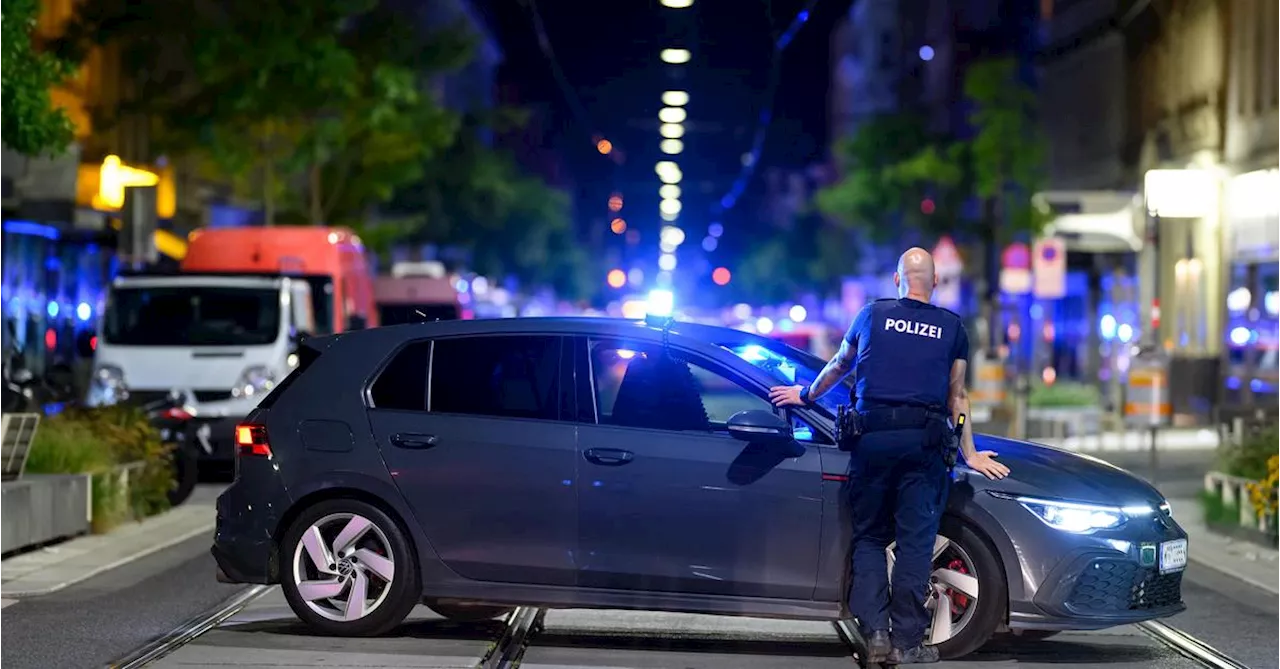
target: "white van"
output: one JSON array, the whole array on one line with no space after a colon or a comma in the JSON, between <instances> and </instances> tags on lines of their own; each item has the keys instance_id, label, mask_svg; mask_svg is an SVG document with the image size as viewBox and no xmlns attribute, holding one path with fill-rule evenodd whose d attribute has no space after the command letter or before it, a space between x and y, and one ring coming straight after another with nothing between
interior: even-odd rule
<instances>
[{"instance_id":1,"label":"white van","mask_svg":"<svg viewBox=\"0 0 1280 669\"><path fill-rule=\"evenodd\" d=\"M294 351L300 338L315 331L308 281L281 276L181 274L119 277L112 284L102 316L87 404L98 405L125 401L140 404L162 399L175 389L191 392L195 400L191 413L204 419L224 417L227 424L248 414L265 394L298 364Z\"/></svg>"}]
</instances>

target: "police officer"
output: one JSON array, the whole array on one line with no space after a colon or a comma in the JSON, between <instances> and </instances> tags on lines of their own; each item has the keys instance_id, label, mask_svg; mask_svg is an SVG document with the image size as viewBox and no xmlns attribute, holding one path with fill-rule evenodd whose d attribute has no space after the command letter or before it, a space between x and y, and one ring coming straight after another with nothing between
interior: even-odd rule
<instances>
[{"instance_id":1,"label":"police officer","mask_svg":"<svg viewBox=\"0 0 1280 669\"><path fill-rule=\"evenodd\" d=\"M874 301L857 314L838 351L810 386L779 386L771 389L771 400L779 407L809 404L826 393L851 371L855 371L854 405L860 434L854 443L842 443L841 447L851 451L849 496L853 513L852 581L847 604L869 646L869 663L900 664L938 662L937 648L923 644L930 617L926 607L933 548L950 481L943 451L950 446L948 419L961 426L960 415L970 412L965 382L969 340L959 316L929 303L937 281L932 256L921 248L912 248L901 256L894 278L900 298ZM1004 478L1009 470L989 451L976 452L971 432L965 430L959 439L966 466L992 479ZM890 598L886 548L896 538L897 550Z\"/></svg>"}]
</instances>

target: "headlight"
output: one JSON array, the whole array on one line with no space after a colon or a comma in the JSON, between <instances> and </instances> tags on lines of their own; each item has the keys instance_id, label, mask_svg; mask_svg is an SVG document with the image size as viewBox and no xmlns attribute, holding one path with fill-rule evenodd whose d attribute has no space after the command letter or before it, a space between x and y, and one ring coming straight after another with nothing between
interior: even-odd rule
<instances>
[{"instance_id":1,"label":"headlight","mask_svg":"<svg viewBox=\"0 0 1280 669\"><path fill-rule=\"evenodd\" d=\"M1119 507L1114 507L1081 503L1055 501L1026 497L1019 497L1015 500L1048 525L1060 530L1076 533L1089 533L1097 530L1114 529L1122 525L1128 518L1124 510Z\"/></svg>"},{"instance_id":2,"label":"headlight","mask_svg":"<svg viewBox=\"0 0 1280 669\"><path fill-rule=\"evenodd\" d=\"M96 368L91 382L89 404L93 406L115 404L128 398L129 394L122 369L113 365L101 365Z\"/></svg>"},{"instance_id":3,"label":"headlight","mask_svg":"<svg viewBox=\"0 0 1280 669\"><path fill-rule=\"evenodd\" d=\"M252 366L244 370L232 389L232 396L237 397L253 397L270 391L275 385L275 375L270 369L264 366Z\"/></svg>"}]
</instances>

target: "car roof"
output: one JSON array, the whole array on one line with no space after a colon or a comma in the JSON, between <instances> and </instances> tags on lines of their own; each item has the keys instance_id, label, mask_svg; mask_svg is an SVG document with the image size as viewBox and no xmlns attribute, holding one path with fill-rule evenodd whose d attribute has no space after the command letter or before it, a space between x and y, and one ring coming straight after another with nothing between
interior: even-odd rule
<instances>
[{"instance_id":1,"label":"car roof","mask_svg":"<svg viewBox=\"0 0 1280 669\"><path fill-rule=\"evenodd\" d=\"M396 342L418 338L520 334L549 334L571 336L623 337L643 341L662 342L664 335L663 329L638 320L595 317L521 317L515 318L437 321L394 325L355 331L318 338L314 345L324 347L324 339L337 338L361 340L367 337ZM670 326L669 335L671 342L695 348L751 344L769 345L772 341L755 334L725 327L677 321Z\"/></svg>"}]
</instances>

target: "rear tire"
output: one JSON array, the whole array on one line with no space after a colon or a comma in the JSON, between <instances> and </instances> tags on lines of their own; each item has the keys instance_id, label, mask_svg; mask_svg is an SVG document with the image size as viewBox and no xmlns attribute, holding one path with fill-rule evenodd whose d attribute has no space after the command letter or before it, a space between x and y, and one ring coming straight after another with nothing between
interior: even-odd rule
<instances>
[{"instance_id":1,"label":"rear tire","mask_svg":"<svg viewBox=\"0 0 1280 669\"><path fill-rule=\"evenodd\" d=\"M171 506L178 506L185 502L191 495L198 482L199 477L198 456L190 445L180 443L175 445L171 455L173 460L174 476L174 487L169 491L168 498Z\"/></svg>"},{"instance_id":2,"label":"rear tire","mask_svg":"<svg viewBox=\"0 0 1280 669\"><path fill-rule=\"evenodd\" d=\"M451 603L447 603L431 600L424 600L424 604L436 613L449 620L457 622L470 623L489 621L506 615L512 612L515 608L490 605L475 605Z\"/></svg>"},{"instance_id":3,"label":"rear tire","mask_svg":"<svg viewBox=\"0 0 1280 669\"><path fill-rule=\"evenodd\" d=\"M376 636L388 632L403 621L421 598L419 567L411 543L398 522L381 509L366 502L349 499L324 500L302 512L285 534L280 553L280 580L283 592L292 610L307 625L325 634L336 636Z\"/></svg>"}]
</instances>

